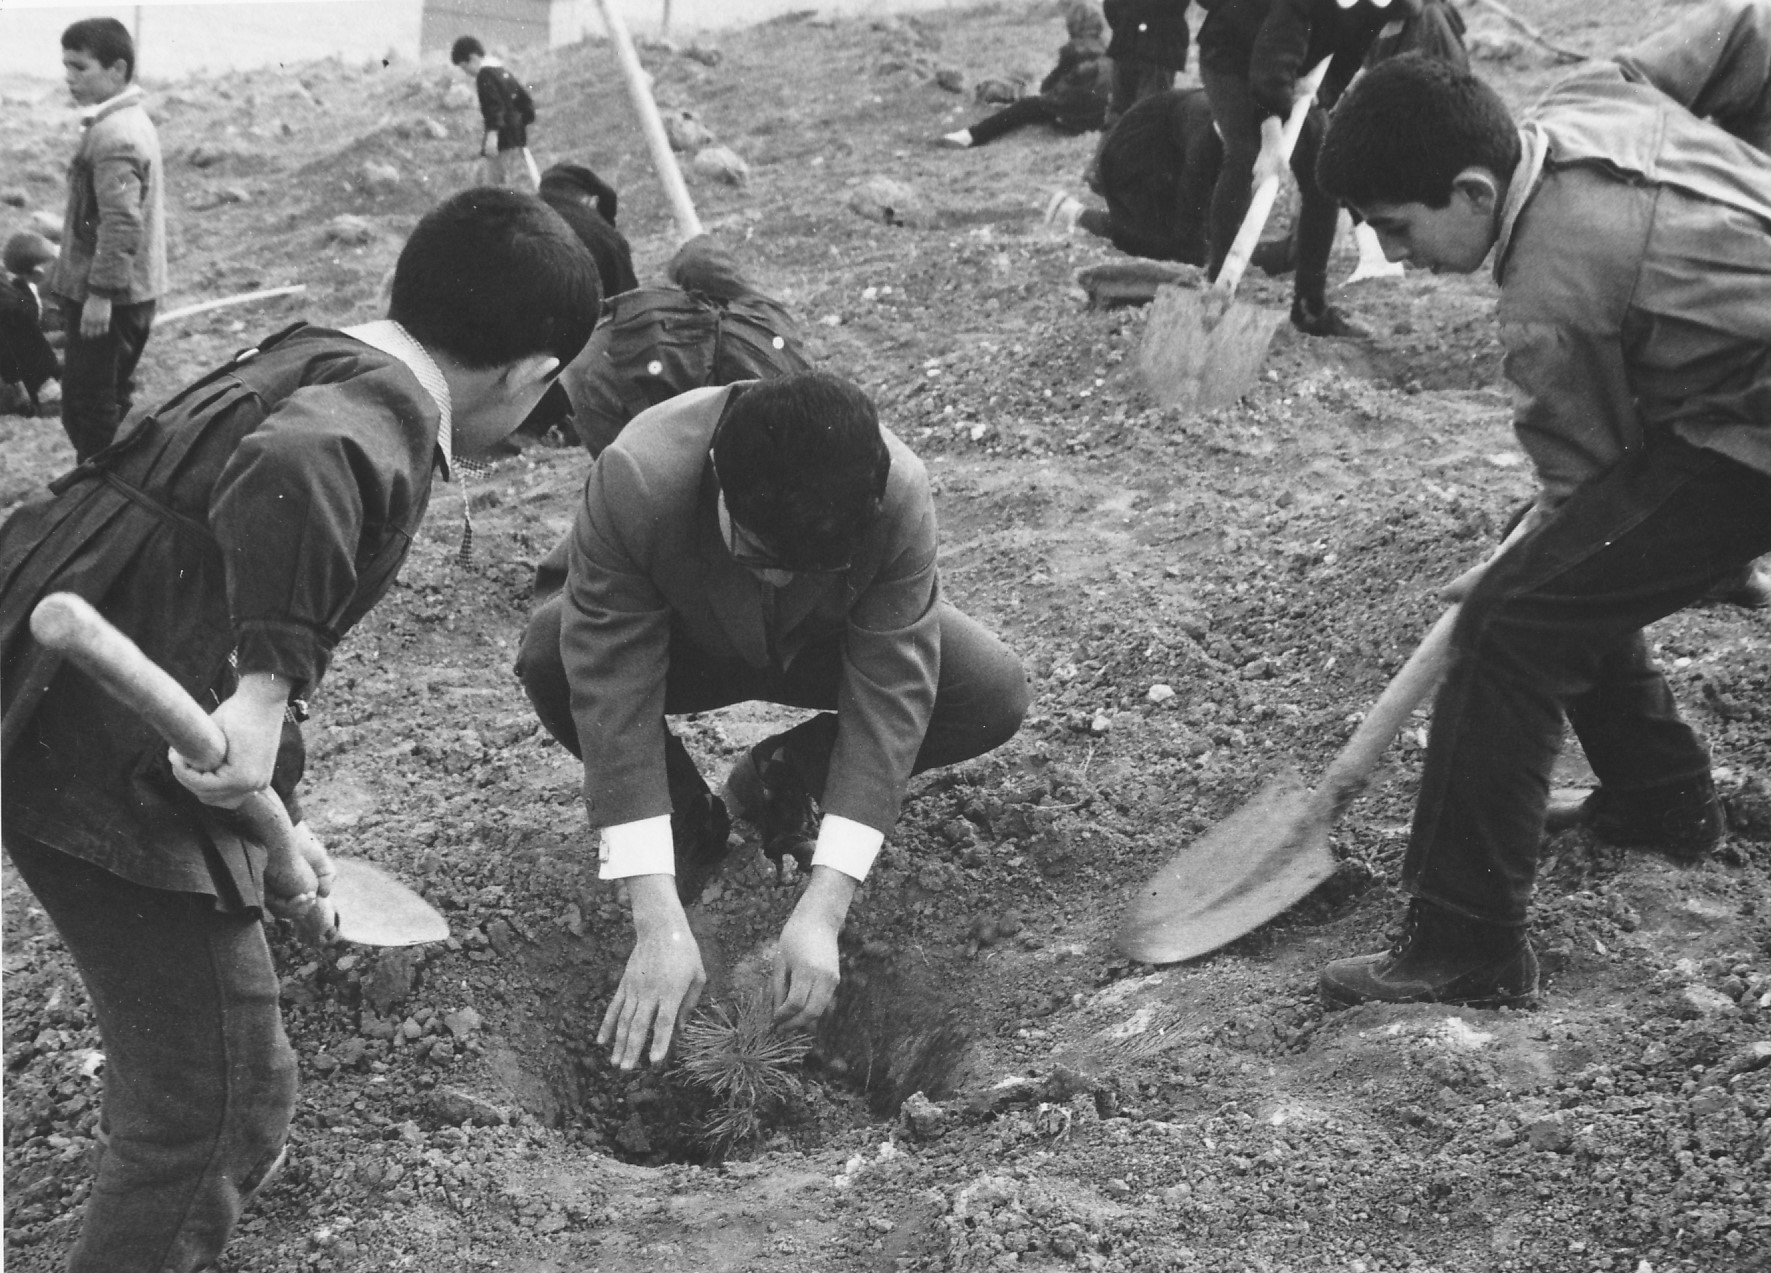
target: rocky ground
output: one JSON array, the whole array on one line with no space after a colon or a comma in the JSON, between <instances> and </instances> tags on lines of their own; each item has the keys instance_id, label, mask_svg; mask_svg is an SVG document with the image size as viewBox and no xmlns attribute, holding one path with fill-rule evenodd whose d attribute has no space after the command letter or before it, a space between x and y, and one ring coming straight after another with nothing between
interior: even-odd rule
<instances>
[{"instance_id":1,"label":"rocky ground","mask_svg":"<svg viewBox=\"0 0 1771 1273\"><path fill-rule=\"evenodd\" d=\"M988 6L907 21L786 20L645 56L665 107L688 110L748 167L710 161L691 187L704 219L803 317L818 355L870 388L889 423L927 459L939 495L947 590L1025 654L1038 696L1023 734L990 758L921 778L845 933L845 996L756 1135L727 1146L708 1134L716 1105L677 1068L616 1074L591 1040L630 940L619 898L594 878L571 759L546 740L509 671L536 560L568 526L586 460L574 450L537 447L441 494L397 590L351 637L313 706L310 811L335 850L382 863L423 889L452 922L447 944L410 951L304 950L281 938L286 1014L304 1074L290 1167L245 1221L223 1267L236 1270L923 1269L1722 1273L1771 1267L1771 647L1764 618L1716 608L1676 615L1651 634L1729 792L1730 833L1713 859L1690 871L1567 834L1546 845L1535 927L1547 977L1541 1007L1519 1012L1374 1007L1325 1016L1313 993L1322 962L1381 945L1400 910L1395 884L1425 733L1423 711L1335 833L1336 877L1288 914L1209 959L1160 969L1126 963L1110 940L1129 890L1283 768L1316 776L1440 609L1434 587L1482 556L1531 480L1510 433L1486 277L1363 283L1338 296L1377 331L1368 344L1305 342L1282 330L1258 387L1236 408L1194 418L1152 407L1132 375L1143 315L1086 309L1069 280L1112 250L1043 232L1038 215L1051 188L1075 187L1093 141L1023 133L977 153L937 151L929 140L975 117L967 86L984 76L1043 68L1062 35L1055 7ZM174 305L298 281L307 295L162 326L148 349L146 399L300 314L366 319L403 235L425 206L470 181L477 125L465 83L441 67L321 65L152 86L172 180ZM18 1271L55 1268L83 1203L104 1060L72 964L11 875L5 899L5 1258ZM538 158L585 161L616 184L642 277L656 276L672 245L668 219L605 44L515 58L539 100ZM56 91L13 87L0 157L0 229L56 212L75 125ZM741 1005L746 969L794 899L749 849L696 911L718 1004ZM1515 0L1557 42L1603 53L1682 9ZM53 421L0 418L0 510L28 497L70 460ZM1482 67L1520 105L1555 75L1549 60L1473 9ZM773 712L741 709L680 722L711 776L769 727ZM876 176L908 186L890 226L852 209ZM456 561L465 497L477 532L471 564ZM1253 278L1247 297L1282 305L1284 285Z\"/></svg>"}]
</instances>

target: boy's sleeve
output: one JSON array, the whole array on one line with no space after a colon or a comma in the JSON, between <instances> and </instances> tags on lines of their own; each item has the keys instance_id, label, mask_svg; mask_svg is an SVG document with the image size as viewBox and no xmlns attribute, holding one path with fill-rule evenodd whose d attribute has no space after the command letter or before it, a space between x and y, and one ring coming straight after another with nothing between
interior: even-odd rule
<instances>
[{"instance_id":1,"label":"boy's sleeve","mask_svg":"<svg viewBox=\"0 0 1771 1273\"><path fill-rule=\"evenodd\" d=\"M1079 57L1072 43L1067 43L1060 48L1057 64L1041 82L1040 93L1047 93L1062 84L1066 78L1078 65Z\"/></svg>"},{"instance_id":2,"label":"boy's sleeve","mask_svg":"<svg viewBox=\"0 0 1771 1273\"><path fill-rule=\"evenodd\" d=\"M897 523L892 554L850 611L837 702L838 730L822 804L826 812L884 833L891 830L932 713L940 666L939 584L936 563L936 521L924 471L901 455L893 457L893 485L901 484L895 512Z\"/></svg>"},{"instance_id":3,"label":"boy's sleeve","mask_svg":"<svg viewBox=\"0 0 1771 1273\"><path fill-rule=\"evenodd\" d=\"M1771 150L1771 5L1759 0L1715 0L1619 54L1616 60L1630 77L1653 85L1700 117L1712 119L1731 134L1762 150Z\"/></svg>"},{"instance_id":4,"label":"boy's sleeve","mask_svg":"<svg viewBox=\"0 0 1771 1273\"><path fill-rule=\"evenodd\" d=\"M124 148L105 147L93 155L93 176L98 216L95 250L86 286L91 295L114 297L127 291L135 257L142 244L144 229L143 205L147 194L144 161Z\"/></svg>"},{"instance_id":5,"label":"boy's sleeve","mask_svg":"<svg viewBox=\"0 0 1771 1273\"><path fill-rule=\"evenodd\" d=\"M476 77L476 85L485 133L499 131L503 126L506 107L503 94L496 75L492 73L492 68L483 68Z\"/></svg>"},{"instance_id":6,"label":"boy's sleeve","mask_svg":"<svg viewBox=\"0 0 1771 1273\"><path fill-rule=\"evenodd\" d=\"M560 645L584 767L584 791L593 826L605 827L642 821L672 812L665 765L664 707L671 621L670 606L646 573L617 510L649 508L650 501L643 475L622 450L604 452L592 469L570 538L567 579L562 598Z\"/></svg>"},{"instance_id":7,"label":"boy's sleeve","mask_svg":"<svg viewBox=\"0 0 1771 1273\"><path fill-rule=\"evenodd\" d=\"M1639 413L1631 392L1622 341L1614 334L1553 322L1503 322L1504 370L1514 389L1516 436L1534 463L1541 489L1538 503L1546 512L1563 502L1574 489L1644 442Z\"/></svg>"},{"instance_id":8,"label":"boy's sleeve","mask_svg":"<svg viewBox=\"0 0 1771 1273\"><path fill-rule=\"evenodd\" d=\"M271 671L293 680L298 698L322 676L357 595L359 556L366 528L405 522L431 456L417 454L421 430L400 424L414 406L397 379L406 372L390 367L342 382L301 387L235 448L213 491L208 522L221 548L241 674Z\"/></svg>"}]
</instances>

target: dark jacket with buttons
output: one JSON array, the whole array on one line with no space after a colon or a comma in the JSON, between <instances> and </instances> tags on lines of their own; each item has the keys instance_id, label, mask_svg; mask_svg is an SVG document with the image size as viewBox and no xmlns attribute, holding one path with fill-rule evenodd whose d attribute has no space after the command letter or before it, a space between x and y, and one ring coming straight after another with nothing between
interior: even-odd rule
<instances>
[{"instance_id":1,"label":"dark jacket with buttons","mask_svg":"<svg viewBox=\"0 0 1771 1273\"><path fill-rule=\"evenodd\" d=\"M1178 72L1186 68L1190 43L1190 35L1186 17L1189 0L1104 0L1103 11L1112 35L1106 52L1113 62L1142 62Z\"/></svg>"}]
</instances>

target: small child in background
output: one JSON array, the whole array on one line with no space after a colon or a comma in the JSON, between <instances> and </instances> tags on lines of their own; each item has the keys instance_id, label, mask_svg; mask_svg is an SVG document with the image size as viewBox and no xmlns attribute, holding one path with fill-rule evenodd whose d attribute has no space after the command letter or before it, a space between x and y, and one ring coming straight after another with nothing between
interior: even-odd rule
<instances>
[{"instance_id":1,"label":"small child in background","mask_svg":"<svg viewBox=\"0 0 1771 1273\"><path fill-rule=\"evenodd\" d=\"M1037 95L1026 97L969 127L943 136L940 143L957 149L984 145L1020 127L1043 123L1071 135L1102 128L1111 96L1112 64L1106 55L1105 22L1101 12L1090 3L1080 2L1071 5L1065 14L1069 40L1060 48L1057 66L1046 76Z\"/></svg>"},{"instance_id":2,"label":"small child in background","mask_svg":"<svg viewBox=\"0 0 1771 1273\"><path fill-rule=\"evenodd\" d=\"M4 246L3 261L6 277L0 285L0 384L4 385L0 406L10 411L23 404L33 417L42 413L41 390L45 382L61 379L62 367L47 336L40 288L58 254L52 244L41 235L25 230L10 237Z\"/></svg>"},{"instance_id":3,"label":"small child in background","mask_svg":"<svg viewBox=\"0 0 1771 1273\"><path fill-rule=\"evenodd\" d=\"M485 130L479 154L486 160L485 184L532 193L539 191L540 170L527 146L527 129L536 119L533 101L525 86L496 58L488 55L478 38L464 35L456 40L451 51L451 62L475 81Z\"/></svg>"}]
</instances>

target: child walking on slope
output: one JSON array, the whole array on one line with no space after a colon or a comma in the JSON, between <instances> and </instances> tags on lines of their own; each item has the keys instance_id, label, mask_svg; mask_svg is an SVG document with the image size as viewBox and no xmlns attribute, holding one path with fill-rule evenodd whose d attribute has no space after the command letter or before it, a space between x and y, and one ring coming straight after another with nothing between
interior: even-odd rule
<instances>
[{"instance_id":1,"label":"child walking on slope","mask_svg":"<svg viewBox=\"0 0 1771 1273\"><path fill-rule=\"evenodd\" d=\"M541 173L527 145L527 129L536 119L533 101L525 86L496 58L488 55L478 38L464 35L456 40L451 51L451 62L474 80L485 127L479 154L486 160L485 184L529 192L538 191Z\"/></svg>"}]
</instances>

